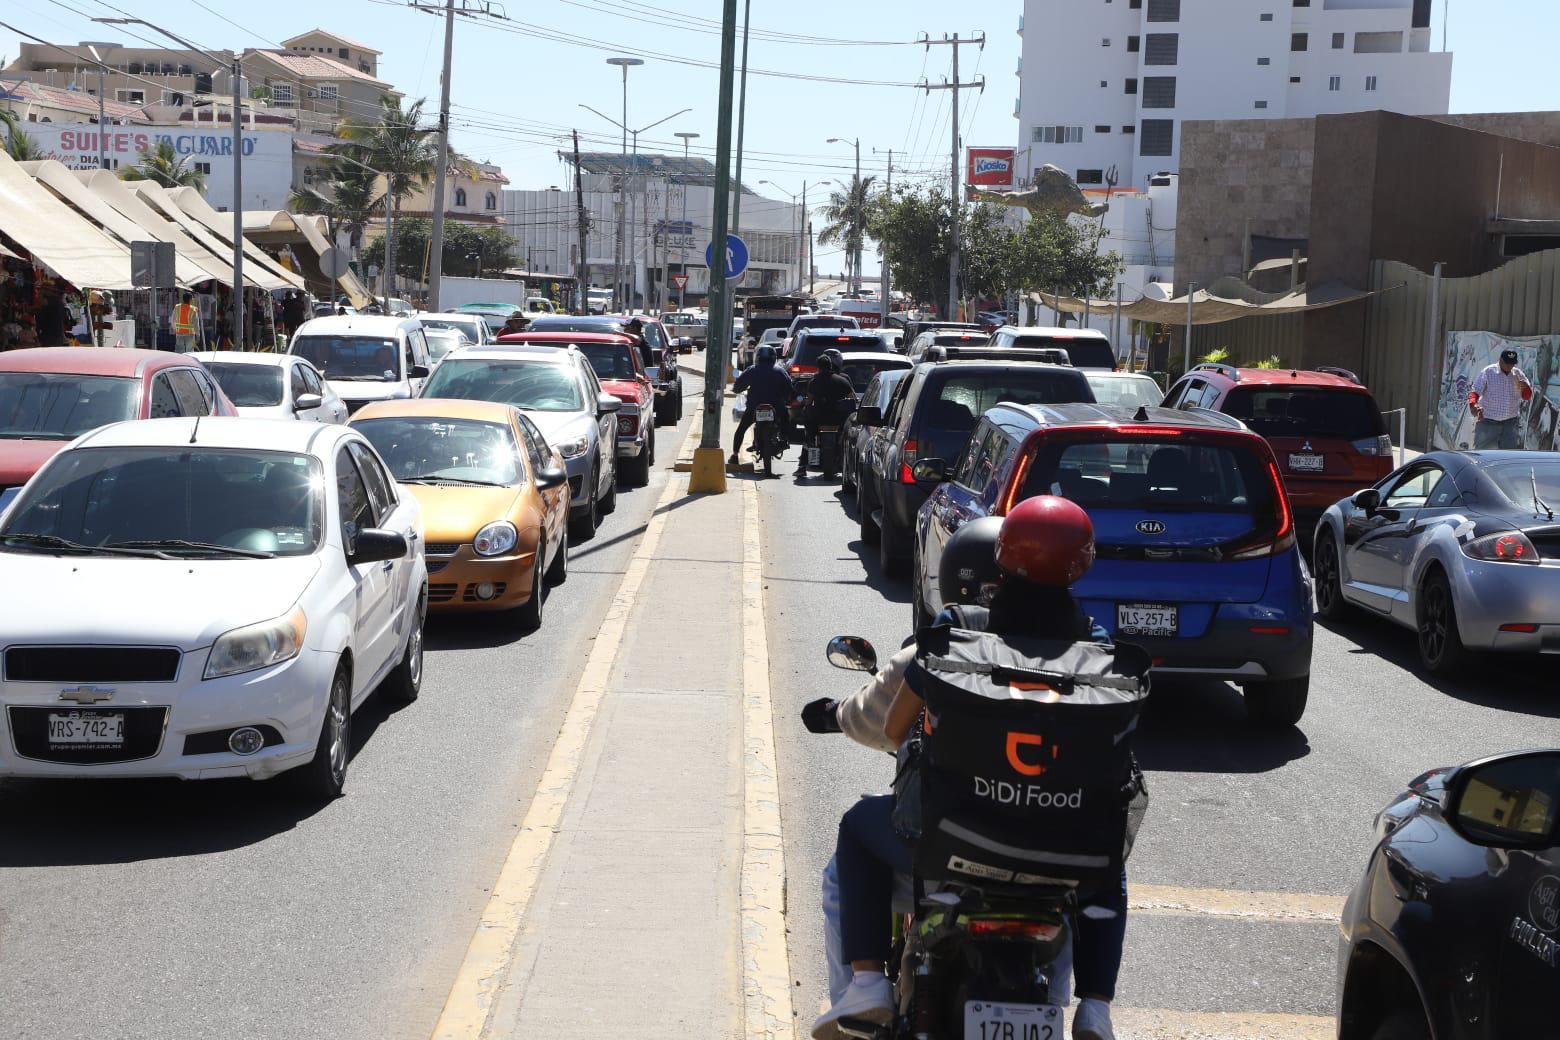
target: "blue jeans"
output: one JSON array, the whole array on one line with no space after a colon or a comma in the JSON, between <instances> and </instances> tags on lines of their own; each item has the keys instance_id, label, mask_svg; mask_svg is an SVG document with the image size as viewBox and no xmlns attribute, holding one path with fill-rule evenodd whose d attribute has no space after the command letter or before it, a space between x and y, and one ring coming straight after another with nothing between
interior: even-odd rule
<instances>
[{"instance_id":1,"label":"blue jeans","mask_svg":"<svg viewBox=\"0 0 1560 1040\"><path fill-rule=\"evenodd\" d=\"M862 797L841 819L835 859L838 880L842 960L847 964L857 961L887 961L891 946L890 926L895 872L909 873L912 867L912 846L898 836L892 825L893 795ZM1079 995L1113 1000L1124 946L1127 904L1126 872L1123 868L1119 885L1102 892L1081 907L1074 938L1074 971Z\"/></svg>"},{"instance_id":2,"label":"blue jeans","mask_svg":"<svg viewBox=\"0 0 1560 1040\"><path fill-rule=\"evenodd\" d=\"M1506 420L1498 420L1482 419L1477 422L1474 431L1474 449L1479 450L1516 450L1519 446L1518 417Z\"/></svg>"}]
</instances>

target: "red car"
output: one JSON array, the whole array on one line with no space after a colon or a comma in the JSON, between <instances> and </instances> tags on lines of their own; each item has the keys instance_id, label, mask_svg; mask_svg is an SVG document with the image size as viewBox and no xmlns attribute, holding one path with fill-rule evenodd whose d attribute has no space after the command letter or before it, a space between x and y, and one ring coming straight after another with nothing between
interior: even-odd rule
<instances>
[{"instance_id":1,"label":"red car","mask_svg":"<svg viewBox=\"0 0 1560 1040\"><path fill-rule=\"evenodd\" d=\"M628 483L633 486L646 486L655 456L655 391L634 337L615 333L579 332L543 332L506 333L498 337L497 343L535 346L576 347L587 358L603 389L624 403L617 416L616 454Z\"/></svg>"},{"instance_id":2,"label":"red car","mask_svg":"<svg viewBox=\"0 0 1560 1040\"><path fill-rule=\"evenodd\" d=\"M1307 370L1238 368L1223 364L1199 364L1171 388L1163 407L1211 409L1236 417L1268 441L1278 461L1297 524L1306 546L1321 514L1331 505L1378 481L1394 468L1392 448L1382 415L1370 391L1351 372L1338 368Z\"/></svg>"},{"instance_id":3,"label":"red car","mask_svg":"<svg viewBox=\"0 0 1560 1040\"><path fill-rule=\"evenodd\" d=\"M121 420L202 415L237 416L236 410L200 362L188 356L168 352L125 348L60 347L23 349L0 353L0 507L8 500L8 492L26 483L52 456L79 435Z\"/></svg>"}]
</instances>

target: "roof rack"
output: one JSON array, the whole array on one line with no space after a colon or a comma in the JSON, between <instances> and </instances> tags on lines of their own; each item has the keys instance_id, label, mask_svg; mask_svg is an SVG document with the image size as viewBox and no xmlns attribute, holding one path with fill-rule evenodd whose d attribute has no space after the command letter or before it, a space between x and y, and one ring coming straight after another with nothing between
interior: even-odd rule
<instances>
[{"instance_id":1,"label":"roof rack","mask_svg":"<svg viewBox=\"0 0 1560 1040\"><path fill-rule=\"evenodd\" d=\"M1326 374L1334 375L1348 380L1356 384L1362 383L1356 373L1345 368L1334 366L1318 366L1315 371Z\"/></svg>"},{"instance_id":2,"label":"roof rack","mask_svg":"<svg viewBox=\"0 0 1560 1040\"><path fill-rule=\"evenodd\" d=\"M1201 371L1206 370L1216 372L1238 382L1240 378L1239 369L1231 365L1215 362L1204 362L1193 366L1192 371Z\"/></svg>"},{"instance_id":3,"label":"roof rack","mask_svg":"<svg viewBox=\"0 0 1560 1040\"><path fill-rule=\"evenodd\" d=\"M964 346L950 345L934 345L926 348L922 360L934 362L959 360L1012 361L1050 363L1056 365L1071 367L1070 358L1064 348L1036 348L998 347L987 345Z\"/></svg>"}]
</instances>

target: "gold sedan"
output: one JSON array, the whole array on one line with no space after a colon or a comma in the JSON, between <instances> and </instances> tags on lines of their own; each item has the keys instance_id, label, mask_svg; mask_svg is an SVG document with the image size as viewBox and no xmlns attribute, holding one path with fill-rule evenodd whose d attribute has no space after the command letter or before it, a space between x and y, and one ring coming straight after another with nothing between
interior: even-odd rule
<instances>
[{"instance_id":1,"label":"gold sedan","mask_svg":"<svg viewBox=\"0 0 1560 1040\"><path fill-rule=\"evenodd\" d=\"M420 503L425 527L430 609L440 611L515 609L520 625L529 630L541 625L546 587L561 583L567 575L568 478L562 460L520 410L499 403L430 399L371 403L354 414L350 423L371 442L396 478Z\"/></svg>"}]
</instances>

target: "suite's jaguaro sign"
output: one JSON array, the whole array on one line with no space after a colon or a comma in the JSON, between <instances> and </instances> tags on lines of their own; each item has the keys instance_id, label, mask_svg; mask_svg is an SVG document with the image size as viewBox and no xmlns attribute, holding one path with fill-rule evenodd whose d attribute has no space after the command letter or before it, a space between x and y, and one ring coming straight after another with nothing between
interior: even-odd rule
<instances>
[{"instance_id":1,"label":"suite's jaguaro sign","mask_svg":"<svg viewBox=\"0 0 1560 1040\"><path fill-rule=\"evenodd\" d=\"M171 146L177 158L198 161L231 159L234 145L231 129L219 125L215 127L107 127L100 136L110 167L134 164L142 153L165 143ZM54 159L73 169L95 169L99 164L99 128L92 124L22 123L27 134L50 159ZM242 154L246 158L277 150L290 155L291 146L290 135L268 131L251 132L241 134Z\"/></svg>"}]
</instances>

